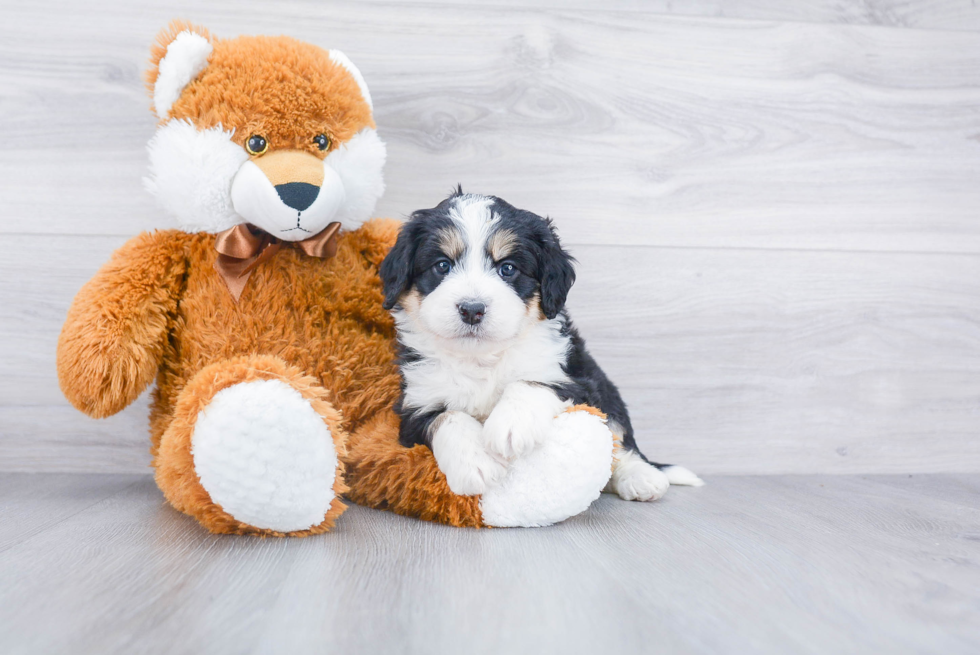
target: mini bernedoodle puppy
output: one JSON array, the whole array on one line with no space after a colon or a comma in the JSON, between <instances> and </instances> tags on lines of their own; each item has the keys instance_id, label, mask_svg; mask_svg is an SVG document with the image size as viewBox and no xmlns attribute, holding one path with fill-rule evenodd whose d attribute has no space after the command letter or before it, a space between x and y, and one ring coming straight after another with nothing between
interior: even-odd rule
<instances>
[{"instance_id":1,"label":"mini bernedoodle puppy","mask_svg":"<svg viewBox=\"0 0 980 655\"><path fill-rule=\"evenodd\" d=\"M512 206L498 197L468 194L459 189L435 208L416 211L402 227L397 242L381 266L386 308L392 310L398 333L403 394L395 409L401 417L400 442L407 447L420 443L430 447L454 494L477 495L504 476L508 462L534 449L555 417L572 404L588 404L606 413L610 430L621 439L607 489L628 500L655 500L663 495L670 484L701 486L702 480L683 467L650 462L637 448L627 408L618 391L587 350L563 306L575 278L572 258L562 247L550 220Z\"/></svg>"}]
</instances>

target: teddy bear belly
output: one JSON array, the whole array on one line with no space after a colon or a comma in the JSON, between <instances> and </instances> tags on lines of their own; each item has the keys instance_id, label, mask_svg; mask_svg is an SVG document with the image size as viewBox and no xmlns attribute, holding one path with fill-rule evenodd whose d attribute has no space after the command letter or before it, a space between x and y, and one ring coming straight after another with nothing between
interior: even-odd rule
<instances>
[{"instance_id":1,"label":"teddy bear belly","mask_svg":"<svg viewBox=\"0 0 980 655\"><path fill-rule=\"evenodd\" d=\"M212 266L198 266L191 271L157 381L155 404L151 419L154 445L165 430L176 397L190 379L206 365L244 355L272 355L318 379L319 384L332 392L333 401L351 427L394 404L399 392L399 378L394 362L392 321L380 305L380 284L375 273L354 265L342 249L336 258L324 262L289 252L279 252L268 266L260 266L250 278L239 302L235 302ZM205 248L201 255L208 262L211 255ZM342 277L337 270L347 270Z\"/></svg>"}]
</instances>

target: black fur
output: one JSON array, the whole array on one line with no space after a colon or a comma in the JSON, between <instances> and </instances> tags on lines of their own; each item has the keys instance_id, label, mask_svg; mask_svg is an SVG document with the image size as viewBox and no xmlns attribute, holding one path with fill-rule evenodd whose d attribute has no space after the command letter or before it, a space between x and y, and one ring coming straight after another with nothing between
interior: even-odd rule
<instances>
[{"instance_id":1,"label":"black fur","mask_svg":"<svg viewBox=\"0 0 980 655\"><path fill-rule=\"evenodd\" d=\"M616 422L623 430L622 445L624 449L635 451L645 461L661 469L671 465L653 462L646 458L637 446L627 407L616 386L606 375L588 351L584 340L573 325L566 312L562 311L562 333L570 337L570 345L566 362L561 366L570 379L568 383L550 386L562 400L570 400L575 404L587 404L600 409L606 414L610 423Z\"/></svg>"},{"instance_id":2,"label":"black fur","mask_svg":"<svg viewBox=\"0 0 980 655\"><path fill-rule=\"evenodd\" d=\"M395 245L383 261L380 270L385 297L383 304L384 309L392 309L397 303L399 298L414 285L424 294L431 292L440 281L433 276L432 265L443 256L438 246L436 236L440 230L453 227L453 221L447 216L447 209L455 195L446 199L435 208L416 211L402 227Z\"/></svg>"},{"instance_id":3,"label":"black fur","mask_svg":"<svg viewBox=\"0 0 980 655\"><path fill-rule=\"evenodd\" d=\"M431 424L447 409L443 406L426 412L420 412L403 407L405 384L403 377L401 384L401 394L394 408L395 413L400 417L399 434L399 441L402 446L409 448L415 445L431 445L430 440L432 435ZM420 356L417 352L399 343L399 354L398 361L399 367L419 360Z\"/></svg>"}]
</instances>

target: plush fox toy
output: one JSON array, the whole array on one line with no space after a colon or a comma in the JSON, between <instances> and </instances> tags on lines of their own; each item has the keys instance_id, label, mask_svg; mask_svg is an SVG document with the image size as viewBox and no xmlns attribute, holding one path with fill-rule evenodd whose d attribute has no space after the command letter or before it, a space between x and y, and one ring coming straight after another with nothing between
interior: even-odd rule
<instances>
[{"instance_id":1,"label":"plush fox toy","mask_svg":"<svg viewBox=\"0 0 980 655\"><path fill-rule=\"evenodd\" d=\"M429 449L400 447L393 406L399 394L399 378L393 356L393 322L385 310L378 268L397 235L398 222L369 218L382 191L385 148L374 128L371 97L362 76L346 56L285 37L216 38L203 29L176 21L157 38L147 79L159 125L149 145L148 189L178 221L181 229L141 234L126 243L79 293L69 311L58 345L58 375L65 396L80 410L96 418L118 413L156 380L151 413L151 449L156 480L168 501L215 533L305 535L328 531L344 509L342 494L362 504L459 526L546 524L582 511L598 494L610 473L582 460L590 475L568 477L571 464L543 479L530 465L516 466L512 479L486 498L452 494ZM600 452L612 451L608 434L598 417L585 414Z\"/></svg>"}]
</instances>

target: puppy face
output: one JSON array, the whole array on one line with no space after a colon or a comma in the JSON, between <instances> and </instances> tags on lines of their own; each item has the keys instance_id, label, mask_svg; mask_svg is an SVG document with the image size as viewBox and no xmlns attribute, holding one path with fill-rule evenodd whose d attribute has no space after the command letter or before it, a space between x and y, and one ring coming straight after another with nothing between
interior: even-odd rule
<instances>
[{"instance_id":1,"label":"puppy face","mask_svg":"<svg viewBox=\"0 0 980 655\"><path fill-rule=\"evenodd\" d=\"M465 350L484 350L516 338L528 325L555 317L562 308L575 276L571 257L562 248L549 220L516 208L496 197L464 194L460 191L432 209L416 211L402 229L396 244L380 268L385 288L385 308L396 308L396 317L411 321L413 327Z\"/></svg>"}]
</instances>

